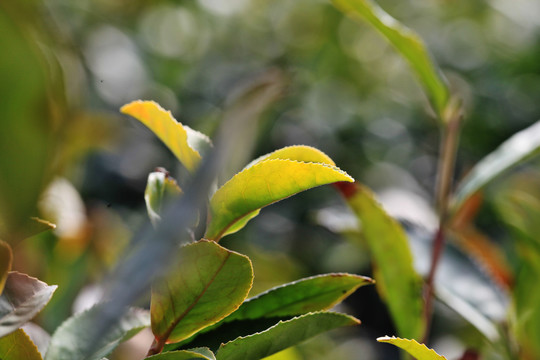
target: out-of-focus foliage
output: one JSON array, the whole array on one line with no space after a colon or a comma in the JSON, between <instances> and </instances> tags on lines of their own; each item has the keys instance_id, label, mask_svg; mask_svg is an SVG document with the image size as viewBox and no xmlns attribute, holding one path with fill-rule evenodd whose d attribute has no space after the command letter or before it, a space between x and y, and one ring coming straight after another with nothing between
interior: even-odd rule
<instances>
[{"instance_id":1,"label":"out-of-focus foliage","mask_svg":"<svg viewBox=\"0 0 540 360\"><path fill-rule=\"evenodd\" d=\"M407 62L367 23L352 21L326 1L245 0L215 1L36 0L22 2L6 1L0 4L0 96L0 238L13 246L13 269L59 286L51 301L36 320L51 334L66 317L93 304L103 291L100 282L125 254L129 240L145 219L144 190L148 174L158 165L168 169L183 188L189 174L148 130L135 121L119 121L118 107L136 99L154 99L184 124L212 136L231 98L260 74L279 68L288 85L280 100L248 130L249 154L238 154L236 173L250 159L289 145L304 144L320 148L353 177L375 190L389 214L417 222L431 231L437 225L432 205L440 131L426 113L427 101ZM376 3L390 15L417 33L449 82L452 93L460 95L466 108L457 162L456 185L476 163L514 134L540 119L537 95L540 91L540 6L537 0L495 1L408 1L383 0ZM498 357L512 352L523 359L536 359L540 353L539 293L533 285L539 278L537 162L529 162L483 186L483 202L469 222L508 261L510 289L498 289L496 284L478 287L477 278L461 270L452 290L453 295L468 292L477 307L491 314L500 313L489 288L511 298L509 323L489 319L488 334L499 335L493 323L518 335ZM330 271L350 271L363 274L370 269L364 245L353 246L336 233L355 238L358 226L331 189L320 188L266 208L240 232L222 239L224 246L250 255L256 273L254 288L260 290L305 276ZM364 324L343 342L326 338L295 349L289 358L397 358L391 347L373 342L374 338L396 332L376 293L366 297L353 297L345 303ZM430 345L448 358L459 358L465 348L483 349L487 359L493 350L472 326L438 305ZM57 228L24 240L34 215L56 224ZM455 266L440 267L440 278L453 279ZM413 246L415 263L425 263L430 252L423 253ZM153 339L149 336L140 341L145 352ZM118 351L111 359L135 358ZM483 259L472 257L483 267Z\"/></svg>"}]
</instances>

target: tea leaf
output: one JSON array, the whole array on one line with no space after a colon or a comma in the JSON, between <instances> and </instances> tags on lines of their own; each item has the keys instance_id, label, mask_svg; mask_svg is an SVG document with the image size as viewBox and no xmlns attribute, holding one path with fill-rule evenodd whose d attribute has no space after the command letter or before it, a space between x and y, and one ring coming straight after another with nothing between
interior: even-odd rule
<instances>
[{"instance_id":1,"label":"tea leaf","mask_svg":"<svg viewBox=\"0 0 540 360\"><path fill-rule=\"evenodd\" d=\"M215 240L240 229L240 226L236 226L240 221L247 222L246 217L254 217L261 208L305 190L318 186L339 181L354 181L351 177L336 167L324 164L299 162L290 160L273 159L263 161L243 170L217 190L210 201L210 221L206 231L205 238Z\"/></svg>"},{"instance_id":2,"label":"tea leaf","mask_svg":"<svg viewBox=\"0 0 540 360\"><path fill-rule=\"evenodd\" d=\"M57 287L54 285L50 286L39 280L17 272L9 272L5 284L4 290L0 296L0 337L4 336L16 330L42 310L49 301Z\"/></svg>"},{"instance_id":3,"label":"tea leaf","mask_svg":"<svg viewBox=\"0 0 540 360\"><path fill-rule=\"evenodd\" d=\"M374 281L369 278L361 276L343 273L330 274L320 275L302 279L291 283L276 287L245 301L239 309L224 320L226 321L250 319L255 319L263 317L280 317L303 314L316 311L326 310L339 303L360 287L365 285L372 284Z\"/></svg>"},{"instance_id":4,"label":"tea leaf","mask_svg":"<svg viewBox=\"0 0 540 360\"><path fill-rule=\"evenodd\" d=\"M0 359L5 360L42 360L42 357L34 343L22 329L19 329L6 336L0 338Z\"/></svg>"},{"instance_id":5,"label":"tea leaf","mask_svg":"<svg viewBox=\"0 0 540 360\"><path fill-rule=\"evenodd\" d=\"M423 333L424 325L422 321L422 308L421 279L414 269L412 256L406 235L400 225L384 211L380 204L376 201L373 193L365 187L359 184L337 183L337 187L342 191L349 205L362 223L362 232L370 249L377 270L375 274L376 285L383 298L386 302L399 333L403 336L409 338L419 338Z\"/></svg>"},{"instance_id":6,"label":"tea leaf","mask_svg":"<svg viewBox=\"0 0 540 360\"><path fill-rule=\"evenodd\" d=\"M381 33L399 52L409 63L420 82L438 115L442 118L442 115L449 101L449 91L446 82L437 66L432 60L421 38L413 31L402 24L387 13L374 2L370 0L333 0L334 5L344 13L352 18L364 20Z\"/></svg>"},{"instance_id":7,"label":"tea leaf","mask_svg":"<svg viewBox=\"0 0 540 360\"><path fill-rule=\"evenodd\" d=\"M379 337L376 341L392 344L406 351L416 359L419 360L446 360L445 356L438 355L433 349L429 349L423 344L421 344L414 340L392 337L384 336L386 337Z\"/></svg>"},{"instance_id":8,"label":"tea leaf","mask_svg":"<svg viewBox=\"0 0 540 360\"><path fill-rule=\"evenodd\" d=\"M197 359L216 360L215 356L211 350L207 348L196 348L194 349L166 352L155 355L145 358L145 360L188 360Z\"/></svg>"},{"instance_id":9,"label":"tea leaf","mask_svg":"<svg viewBox=\"0 0 540 360\"><path fill-rule=\"evenodd\" d=\"M150 325L150 318L147 311L140 309L131 308L96 342L88 341L88 335L93 325L93 318L101 311L109 305L109 303L101 303L81 313L75 315L65 321L54 333L51 338L50 344L44 360L70 360L83 358L86 360L99 360L111 353L120 343L129 339L143 329Z\"/></svg>"},{"instance_id":10,"label":"tea leaf","mask_svg":"<svg viewBox=\"0 0 540 360\"><path fill-rule=\"evenodd\" d=\"M254 160L245 167L248 168L256 164L266 160L278 159L289 160L293 160L301 162L311 162L325 164L335 166L334 162L331 158L321 151L313 147L302 145L295 145L282 148L268 154L266 154Z\"/></svg>"},{"instance_id":11,"label":"tea leaf","mask_svg":"<svg viewBox=\"0 0 540 360\"><path fill-rule=\"evenodd\" d=\"M281 321L265 331L244 337L240 337L234 340L220 346L216 354L217 360L239 360L260 359L271 355L319 334L343 326L359 325L359 320L347 315L329 312L319 312L317 313L311 313L285 321Z\"/></svg>"},{"instance_id":12,"label":"tea leaf","mask_svg":"<svg viewBox=\"0 0 540 360\"><path fill-rule=\"evenodd\" d=\"M163 203L180 195L182 191L173 178L168 175L168 173L161 171L157 171L149 174L144 196L148 214L151 221L154 226L161 220L160 215Z\"/></svg>"},{"instance_id":13,"label":"tea leaf","mask_svg":"<svg viewBox=\"0 0 540 360\"><path fill-rule=\"evenodd\" d=\"M540 152L540 120L529 127L515 134L498 147L497 149L482 159L468 174L461 182L455 193L451 206L451 211L455 214L468 198L484 187L496 178L522 162L536 155Z\"/></svg>"},{"instance_id":14,"label":"tea leaf","mask_svg":"<svg viewBox=\"0 0 540 360\"><path fill-rule=\"evenodd\" d=\"M12 260L12 252L10 246L6 243L0 240L0 294L2 294L8 276L8 272L11 270Z\"/></svg>"},{"instance_id":15,"label":"tea leaf","mask_svg":"<svg viewBox=\"0 0 540 360\"><path fill-rule=\"evenodd\" d=\"M189 171L193 172L196 168L201 159L201 152L203 146L210 146L210 140L204 135L176 121L170 112L165 110L158 104L152 101L144 101L138 100L125 105L119 110L123 113L134 117L148 127L153 133L159 137L162 141L173 153L177 158Z\"/></svg>"},{"instance_id":16,"label":"tea leaf","mask_svg":"<svg viewBox=\"0 0 540 360\"><path fill-rule=\"evenodd\" d=\"M157 339L162 342L173 343L187 338L204 328L217 322L238 308L246 297L251 287L253 278L253 271L250 260L245 256L228 250L211 241L200 241L181 248L178 260L166 278L155 282L152 288L151 308L152 330Z\"/></svg>"}]
</instances>

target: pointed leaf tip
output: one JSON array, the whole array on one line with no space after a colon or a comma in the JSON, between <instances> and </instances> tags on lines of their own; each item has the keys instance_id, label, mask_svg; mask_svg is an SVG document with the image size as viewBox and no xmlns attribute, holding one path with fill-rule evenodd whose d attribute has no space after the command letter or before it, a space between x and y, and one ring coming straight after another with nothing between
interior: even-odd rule
<instances>
[{"instance_id":1,"label":"pointed leaf tip","mask_svg":"<svg viewBox=\"0 0 540 360\"><path fill-rule=\"evenodd\" d=\"M270 159L259 162L237 174L220 188L216 192L210 200L210 219L205 236L206 239L218 240L222 237L240 229L240 227L234 225L242 221L247 224L246 217L254 217L261 208L291 196L305 190L322 185L343 181L353 182L355 180L345 172L334 166L321 163L303 162L281 159Z\"/></svg>"},{"instance_id":2,"label":"pointed leaf tip","mask_svg":"<svg viewBox=\"0 0 540 360\"><path fill-rule=\"evenodd\" d=\"M120 111L125 114L132 116L148 127L173 153L177 158L189 171L193 172L197 167L201 159L200 151L204 144L209 145L210 141L205 135L194 130L178 122L169 111L163 109L160 105L153 101L147 101L137 100L121 107Z\"/></svg>"},{"instance_id":3,"label":"pointed leaf tip","mask_svg":"<svg viewBox=\"0 0 540 360\"><path fill-rule=\"evenodd\" d=\"M425 344L421 344L414 340L407 339L394 337L385 336L377 338L378 342L390 343L404 350L418 360L446 360L445 357L438 354L432 349L427 348Z\"/></svg>"}]
</instances>

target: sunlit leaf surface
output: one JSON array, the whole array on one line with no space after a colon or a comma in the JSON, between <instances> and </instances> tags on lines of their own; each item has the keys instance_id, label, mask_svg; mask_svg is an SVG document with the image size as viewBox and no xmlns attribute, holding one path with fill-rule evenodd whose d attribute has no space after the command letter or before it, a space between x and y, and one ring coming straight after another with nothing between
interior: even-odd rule
<instances>
[{"instance_id":1,"label":"sunlit leaf surface","mask_svg":"<svg viewBox=\"0 0 540 360\"><path fill-rule=\"evenodd\" d=\"M357 319L347 315L329 312L320 312L316 313L311 313L285 321L281 321L265 331L248 336L238 338L221 346L215 355L218 360L237 360L260 359L271 355L319 334L339 327L357 325L360 323Z\"/></svg>"},{"instance_id":2,"label":"sunlit leaf surface","mask_svg":"<svg viewBox=\"0 0 540 360\"><path fill-rule=\"evenodd\" d=\"M100 360L105 356L112 352L120 343L129 339L143 329L150 325L150 318L147 311L140 309L131 308L105 333L94 343L88 341L88 335L92 331L93 319L101 310L109 305L109 303L103 303L97 305L90 309L75 315L64 322L54 333L44 360L71 360L75 359L96 360Z\"/></svg>"},{"instance_id":3,"label":"sunlit leaf surface","mask_svg":"<svg viewBox=\"0 0 540 360\"><path fill-rule=\"evenodd\" d=\"M6 243L0 240L0 293L1 295L6 281L7 279L8 273L11 269L12 259L12 254L10 246Z\"/></svg>"},{"instance_id":4,"label":"sunlit leaf surface","mask_svg":"<svg viewBox=\"0 0 540 360\"><path fill-rule=\"evenodd\" d=\"M188 170L193 172L201 159L201 155L198 146L205 144L209 144L210 140L204 135L176 121L170 112L165 110L158 104L152 101L142 101L138 100L125 105L121 108L121 112L130 115L134 117L148 127L154 134L160 138L163 142L173 153L177 158Z\"/></svg>"},{"instance_id":5,"label":"sunlit leaf surface","mask_svg":"<svg viewBox=\"0 0 540 360\"><path fill-rule=\"evenodd\" d=\"M387 13L374 2L370 0L332 0L336 7L346 14L356 19L364 20L381 33L399 52L409 63L414 71L425 91L439 115L443 113L448 102L449 96L449 91L445 81L436 65L432 60L421 38L414 32L410 29L406 27Z\"/></svg>"},{"instance_id":6,"label":"sunlit leaf surface","mask_svg":"<svg viewBox=\"0 0 540 360\"><path fill-rule=\"evenodd\" d=\"M422 336L424 327L422 319L422 311L423 305L421 291L421 279L414 269L412 256L405 233L400 225L386 213L379 203L375 200L374 195L370 190L359 184L339 183L338 187L344 195L350 207L362 223L362 233L367 242L373 257L374 265L377 270L375 274L376 285L387 304L393 319L400 335L409 338L418 338Z\"/></svg>"},{"instance_id":7,"label":"sunlit leaf surface","mask_svg":"<svg viewBox=\"0 0 540 360\"><path fill-rule=\"evenodd\" d=\"M36 346L28 336L22 329L19 329L6 336L0 338L0 359L5 360L42 360L42 357Z\"/></svg>"},{"instance_id":8,"label":"sunlit leaf surface","mask_svg":"<svg viewBox=\"0 0 540 360\"><path fill-rule=\"evenodd\" d=\"M427 348L424 344L419 344L416 340L402 339L404 338L389 337L379 337L376 341L392 344L406 351L416 359L419 360L446 360L445 357L438 354L432 349Z\"/></svg>"},{"instance_id":9,"label":"sunlit leaf surface","mask_svg":"<svg viewBox=\"0 0 540 360\"><path fill-rule=\"evenodd\" d=\"M334 161L327 155L321 151L315 148L309 146L303 145L293 145L295 146L290 146L279 149L271 153L262 156L252 161L247 167L253 166L254 164L259 163L266 160L276 159L293 160L301 162L311 162L325 164L335 166Z\"/></svg>"},{"instance_id":10,"label":"sunlit leaf surface","mask_svg":"<svg viewBox=\"0 0 540 360\"><path fill-rule=\"evenodd\" d=\"M9 272L3 293L0 296L0 337L10 333L16 330L42 310L49 301L57 287L54 285L50 286L39 280L17 272Z\"/></svg>"},{"instance_id":11,"label":"sunlit leaf surface","mask_svg":"<svg viewBox=\"0 0 540 360\"><path fill-rule=\"evenodd\" d=\"M166 279L156 281L152 288L151 309L152 329L157 339L171 343L180 341L189 337L198 331L217 322L238 308L246 297L251 287L253 278L253 272L250 260L245 256L228 250L211 241L201 241L181 248L178 259Z\"/></svg>"},{"instance_id":12,"label":"sunlit leaf surface","mask_svg":"<svg viewBox=\"0 0 540 360\"><path fill-rule=\"evenodd\" d=\"M251 217L255 216L254 212L263 207L293 195L297 193L314 187L339 181L354 181L351 177L339 169L330 165L315 163L307 163L289 160L275 159L263 161L243 170L222 186L213 196L210 201L210 219L205 236L206 239L218 240L223 236L240 229L233 226L240 221L248 222L243 218L247 216Z\"/></svg>"},{"instance_id":13,"label":"sunlit leaf surface","mask_svg":"<svg viewBox=\"0 0 540 360\"><path fill-rule=\"evenodd\" d=\"M494 151L480 161L468 174L461 182L456 192L450 209L454 212L458 210L467 199L502 174L503 174L514 166L538 154L540 150L540 121L527 128L517 133L511 137L502 144Z\"/></svg>"},{"instance_id":14,"label":"sunlit leaf surface","mask_svg":"<svg viewBox=\"0 0 540 360\"><path fill-rule=\"evenodd\" d=\"M196 348L194 349L166 352L155 355L145 358L149 360L193 360L198 359L211 360L215 360L215 357L211 350L207 348Z\"/></svg>"}]
</instances>

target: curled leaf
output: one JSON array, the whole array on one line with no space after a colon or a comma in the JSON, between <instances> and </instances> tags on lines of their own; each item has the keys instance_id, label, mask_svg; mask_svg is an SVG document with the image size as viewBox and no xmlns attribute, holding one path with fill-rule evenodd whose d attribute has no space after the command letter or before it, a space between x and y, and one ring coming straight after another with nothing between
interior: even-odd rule
<instances>
[{"instance_id":1,"label":"curled leaf","mask_svg":"<svg viewBox=\"0 0 540 360\"><path fill-rule=\"evenodd\" d=\"M42 310L49 301L57 287L56 285L50 286L43 282L35 278L16 272L9 272L3 292L0 296L0 337L4 336L16 330Z\"/></svg>"},{"instance_id":2,"label":"curled leaf","mask_svg":"<svg viewBox=\"0 0 540 360\"><path fill-rule=\"evenodd\" d=\"M180 195L182 191L173 178L169 176L167 171L159 169L159 170L149 174L144 196L148 214L153 225L156 226L159 221L161 220L160 215L163 203Z\"/></svg>"},{"instance_id":3,"label":"curled leaf","mask_svg":"<svg viewBox=\"0 0 540 360\"><path fill-rule=\"evenodd\" d=\"M176 121L170 112L163 109L160 105L153 101L145 101L137 100L123 106L120 111L125 114L131 115L148 127L155 135L159 137L162 141L173 153L177 158L189 171L193 172L196 168L201 159L200 148L205 145L209 146L210 140L204 135Z\"/></svg>"},{"instance_id":4,"label":"curled leaf","mask_svg":"<svg viewBox=\"0 0 540 360\"><path fill-rule=\"evenodd\" d=\"M244 225L251 218L255 216L261 208L305 190L318 186L341 181L353 182L350 176L338 168L333 166L317 163L307 163L290 160L273 159L263 161L243 170L217 190L210 201L210 220L204 238L216 240L241 228L238 224Z\"/></svg>"}]
</instances>

